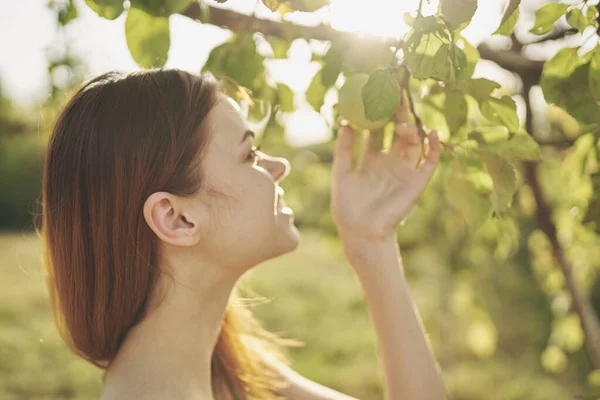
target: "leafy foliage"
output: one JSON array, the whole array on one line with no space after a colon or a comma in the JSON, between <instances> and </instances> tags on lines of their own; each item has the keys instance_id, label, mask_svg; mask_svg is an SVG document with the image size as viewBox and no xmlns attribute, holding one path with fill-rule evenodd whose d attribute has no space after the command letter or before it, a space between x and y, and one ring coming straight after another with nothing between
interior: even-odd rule
<instances>
[{"instance_id":1,"label":"leafy foliage","mask_svg":"<svg viewBox=\"0 0 600 400\"><path fill-rule=\"evenodd\" d=\"M437 78L442 80L447 76L448 70L446 64L450 50L451 39L449 30L443 20L435 16L428 16L416 20L413 28L406 37L404 44L405 60L408 69L413 77L418 79L433 78Z\"/></svg>"},{"instance_id":2,"label":"leafy foliage","mask_svg":"<svg viewBox=\"0 0 600 400\"><path fill-rule=\"evenodd\" d=\"M553 103L563 108L583 124L594 124L599 122L598 106L595 94L597 62L593 59L598 50L590 52L584 56L579 55L579 48L564 48L545 64L542 75L541 84L545 98L549 103Z\"/></svg>"}]
</instances>

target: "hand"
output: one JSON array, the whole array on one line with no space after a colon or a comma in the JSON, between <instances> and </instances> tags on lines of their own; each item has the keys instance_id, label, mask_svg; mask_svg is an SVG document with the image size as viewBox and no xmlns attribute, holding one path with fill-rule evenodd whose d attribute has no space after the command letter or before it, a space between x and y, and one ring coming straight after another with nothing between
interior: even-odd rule
<instances>
[{"instance_id":1,"label":"hand","mask_svg":"<svg viewBox=\"0 0 600 400\"><path fill-rule=\"evenodd\" d=\"M425 156L423 165L419 167L423 145L416 126L409 124L397 124L395 138L389 151L376 149L373 145L371 133L364 156L355 171L352 167L352 151L355 139L355 132L348 126L340 127L336 144L332 169L331 209L340 237L345 245L351 244L380 243L395 237L396 228L408 214L411 208L427 185L439 162L440 142L435 130L428 135L429 151Z\"/></svg>"}]
</instances>

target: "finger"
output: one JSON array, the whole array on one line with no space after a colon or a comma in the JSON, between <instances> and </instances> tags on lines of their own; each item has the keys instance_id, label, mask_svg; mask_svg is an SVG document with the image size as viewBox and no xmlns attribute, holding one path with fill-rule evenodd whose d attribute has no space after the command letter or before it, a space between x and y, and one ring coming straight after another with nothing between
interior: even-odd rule
<instances>
[{"instance_id":1,"label":"finger","mask_svg":"<svg viewBox=\"0 0 600 400\"><path fill-rule=\"evenodd\" d=\"M332 163L332 173L335 175L342 175L352 170L352 158L355 132L348 126L343 126L338 130L338 134L334 151L334 157Z\"/></svg>"},{"instance_id":2,"label":"finger","mask_svg":"<svg viewBox=\"0 0 600 400\"><path fill-rule=\"evenodd\" d=\"M359 162L358 169L362 169L368 166L372 161L375 157L381 153L381 142L383 138L383 131L382 130L378 131L369 131L366 141L365 146L365 150L363 155Z\"/></svg>"},{"instance_id":3,"label":"finger","mask_svg":"<svg viewBox=\"0 0 600 400\"><path fill-rule=\"evenodd\" d=\"M396 126L396 133L395 142L393 143L391 152L403 155L410 165L416 168L420 160L422 148L422 140L419 135L418 129L415 125L402 123Z\"/></svg>"},{"instance_id":4,"label":"finger","mask_svg":"<svg viewBox=\"0 0 600 400\"><path fill-rule=\"evenodd\" d=\"M397 125L401 124L402 123L409 123L410 121L409 108L402 103L401 101L397 108L395 115L395 121Z\"/></svg>"},{"instance_id":5,"label":"finger","mask_svg":"<svg viewBox=\"0 0 600 400\"><path fill-rule=\"evenodd\" d=\"M434 130L428 135L429 149L424 162L419 172L420 172L424 179L426 185L429 180L433 174L436 168L439 163L440 151L440 143L437 131Z\"/></svg>"}]
</instances>

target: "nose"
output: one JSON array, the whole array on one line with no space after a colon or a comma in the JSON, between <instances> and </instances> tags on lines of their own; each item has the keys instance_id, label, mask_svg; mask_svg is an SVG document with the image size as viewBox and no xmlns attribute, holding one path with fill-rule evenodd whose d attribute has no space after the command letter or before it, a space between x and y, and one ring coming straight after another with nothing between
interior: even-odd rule
<instances>
[{"instance_id":1,"label":"nose","mask_svg":"<svg viewBox=\"0 0 600 400\"><path fill-rule=\"evenodd\" d=\"M288 160L282 157L273 157L267 156L263 154L259 164L268 171L272 175L275 182L279 182L283 180L289 174L291 170L291 166Z\"/></svg>"}]
</instances>

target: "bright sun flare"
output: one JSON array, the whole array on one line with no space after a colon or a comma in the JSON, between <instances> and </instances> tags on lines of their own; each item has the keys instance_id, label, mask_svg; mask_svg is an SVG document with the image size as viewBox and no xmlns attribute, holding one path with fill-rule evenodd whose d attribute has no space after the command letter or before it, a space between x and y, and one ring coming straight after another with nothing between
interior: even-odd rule
<instances>
[{"instance_id":1,"label":"bright sun flare","mask_svg":"<svg viewBox=\"0 0 600 400\"><path fill-rule=\"evenodd\" d=\"M374 0L364 1L342 0L332 0L330 8L331 25L334 29L357 32L374 35L389 36L404 36L410 28L404 21L404 13L417 11L419 4L419 0ZM465 37L472 42L478 42L495 30L494 24L498 23L505 2L496 0L480 0L478 9L471 24L463 33ZM431 15L436 13L439 1L435 0L428 1L424 0L422 11L424 15Z\"/></svg>"}]
</instances>

